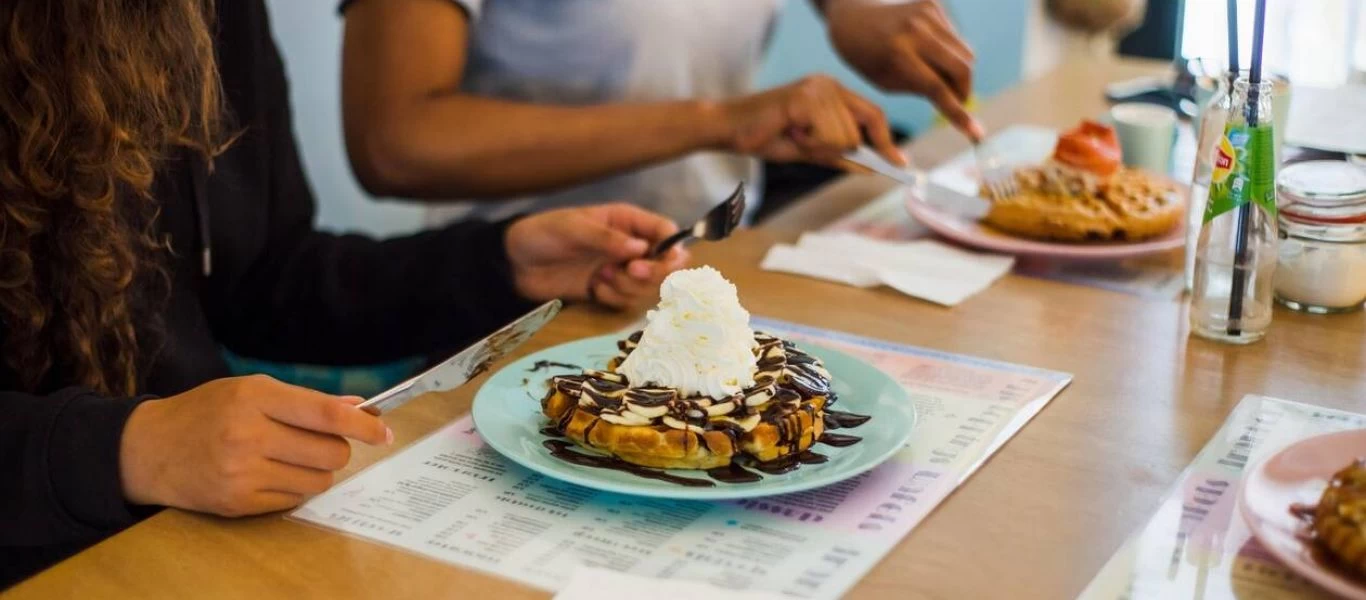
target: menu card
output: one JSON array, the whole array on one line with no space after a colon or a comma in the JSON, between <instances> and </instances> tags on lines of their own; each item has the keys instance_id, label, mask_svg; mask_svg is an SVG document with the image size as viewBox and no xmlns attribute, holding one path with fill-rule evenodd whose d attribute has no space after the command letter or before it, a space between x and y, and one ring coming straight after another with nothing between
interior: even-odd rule
<instances>
[{"instance_id":1,"label":"menu card","mask_svg":"<svg viewBox=\"0 0 1366 600\"><path fill-rule=\"evenodd\" d=\"M802 493L724 502L666 500L600 492L540 475L516 465L483 443L467 415L305 503L290 518L327 527L464 567L479 569L546 590L557 590L580 565L657 578L703 581L731 589L765 590L803 598L836 598L848 590L917 524L1071 381L1071 375L890 343L756 317L753 327L795 341L834 348L861 357L902 383L916 404L919 421L908 445L885 464L841 483Z\"/></svg>"},{"instance_id":2,"label":"menu card","mask_svg":"<svg viewBox=\"0 0 1366 600\"><path fill-rule=\"evenodd\" d=\"M1158 508L1151 520L1122 546L1081 594L1082 599L1155 599L1178 598L1225 599L1329 598L1333 597L1286 568L1256 542L1237 510L1237 498L1244 471L1278 450L1305 437L1366 426L1366 415L1341 411L1251 394L1241 401L1218 432L1199 453Z\"/></svg>"}]
</instances>

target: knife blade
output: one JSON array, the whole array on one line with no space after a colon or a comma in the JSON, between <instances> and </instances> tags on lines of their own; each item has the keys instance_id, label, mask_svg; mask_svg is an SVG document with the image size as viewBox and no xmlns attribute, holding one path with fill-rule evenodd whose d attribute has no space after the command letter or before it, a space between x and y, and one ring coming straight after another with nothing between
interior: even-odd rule
<instances>
[{"instance_id":1,"label":"knife blade","mask_svg":"<svg viewBox=\"0 0 1366 600\"><path fill-rule=\"evenodd\" d=\"M561 311L562 303L558 300L552 300L527 313L434 367L379 394L358 405L362 410L377 415L386 413L425 393L455 389L482 373L492 364L523 344Z\"/></svg>"},{"instance_id":2,"label":"knife blade","mask_svg":"<svg viewBox=\"0 0 1366 600\"><path fill-rule=\"evenodd\" d=\"M887 161L867 146L861 146L857 149L846 153L843 158L858 165L910 187L914 192L913 196L919 201L934 208L972 220L981 220L990 211L990 201L980 197L961 193L955 190L933 183L923 171L913 168L902 168Z\"/></svg>"},{"instance_id":3,"label":"knife blade","mask_svg":"<svg viewBox=\"0 0 1366 600\"><path fill-rule=\"evenodd\" d=\"M908 186L917 187L921 185L926 178L922 170L911 168L903 168L891 163L878 154L868 146L861 146L844 154L844 159Z\"/></svg>"}]
</instances>

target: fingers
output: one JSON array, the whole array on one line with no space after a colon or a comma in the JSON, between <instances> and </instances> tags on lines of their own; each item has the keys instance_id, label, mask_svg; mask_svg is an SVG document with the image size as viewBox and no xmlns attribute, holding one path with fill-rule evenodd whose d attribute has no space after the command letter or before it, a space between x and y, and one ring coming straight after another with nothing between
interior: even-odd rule
<instances>
[{"instance_id":1,"label":"fingers","mask_svg":"<svg viewBox=\"0 0 1366 600\"><path fill-rule=\"evenodd\" d=\"M845 90L839 86L834 86L824 99L824 109L830 116L832 130L830 137L836 145L836 150L847 151L855 149L862 141L858 124L853 115L852 109L846 103Z\"/></svg>"},{"instance_id":2,"label":"fingers","mask_svg":"<svg viewBox=\"0 0 1366 600\"><path fill-rule=\"evenodd\" d=\"M984 134L980 124L972 117L956 94L934 69L921 59L914 48L910 47L911 41L905 38L899 38L896 43L900 58L895 64L903 79L917 83L926 97L949 122L976 141L980 141Z\"/></svg>"},{"instance_id":3,"label":"fingers","mask_svg":"<svg viewBox=\"0 0 1366 600\"><path fill-rule=\"evenodd\" d=\"M971 95L972 83L972 57L970 51L949 31L939 21L927 20L917 29L925 35L916 43L923 49L922 57L941 77L952 89L961 101L965 101Z\"/></svg>"},{"instance_id":4,"label":"fingers","mask_svg":"<svg viewBox=\"0 0 1366 600\"><path fill-rule=\"evenodd\" d=\"M341 437L313 432L277 422L271 422L268 433L263 438L262 451L266 457L281 462L302 467L327 471L335 471L345 467L351 456L351 445Z\"/></svg>"},{"instance_id":5,"label":"fingers","mask_svg":"<svg viewBox=\"0 0 1366 600\"><path fill-rule=\"evenodd\" d=\"M651 240L642 238L622 230L613 221L619 214L628 219L635 218L630 210L621 205L612 205L604 208L608 211L608 219L579 218L563 229L564 234L571 244L581 250L587 251L604 260L619 262L646 255L651 245Z\"/></svg>"},{"instance_id":6,"label":"fingers","mask_svg":"<svg viewBox=\"0 0 1366 600\"><path fill-rule=\"evenodd\" d=\"M311 496L322 492L331 487L334 477L331 471L308 468L271 460L267 460L260 468L259 472L261 477L260 492L276 492L288 495Z\"/></svg>"},{"instance_id":7,"label":"fingers","mask_svg":"<svg viewBox=\"0 0 1366 600\"><path fill-rule=\"evenodd\" d=\"M272 419L281 423L310 431L353 439L372 445L386 444L392 440L392 433L379 418L333 396L285 384L279 384L280 390L261 402L262 411Z\"/></svg>"},{"instance_id":8,"label":"fingers","mask_svg":"<svg viewBox=\"0 0 1366 600\"><path fill-rule=\"evenodd\" d=\"M241 501L214 511L221 516L236 517L274 512L293 508L301 504L304 499L305 495L296 493L276 491L257 491Z\"/></svg>"},{"instance_id":9,"label":"fingers","mask_svg":"<svg viewBox=\"0 0 1366 600\"><path fill-rule=\"evenodd\" d=\"M845 89L845 102L866 134L870 143L875 150L894 164L905 166L909 163L903 153L896 146L891 134L890 127L886 119L885 114L877 105Z\"/></svg>"},{"instance_id":10,"label":"fingers","mask_svg":"<svg viewBox=\"0 0 1366 600\"><path fill-rule=\"evenodd\" d=\"M678 225L668 218L635 205L627 203L611 203L603 207L608 213L607 222L613 227L636 237L642 238L652 245L664 240L678 231Z\"/></svg>"},{"instance_id":11,"label":"fingers","mask_svg":"<svg viewBox=\"0 0 1366 600\"><path fill-rule=\"evenodd\" d=\"M807 160L826 162L837 159L840 154L857 147L861 142L859 125L845 99L845 89L831 78L816 75L800 82L788 108L790 138L801 149Z\"/></svg>"},{"instance_id":12,"label":"fingers","mask_svg":"<svg viewBox=\"0 0 1366 600\"><path fill-rule=\"evenodd\" d=\"M928 2L930 21L937 27L943 39L949 43L970 63L975 60L975 54L963 39L939 2Z\"/></svg>"},{"instance_id":13,"label":"fingers","mask_svg":"<svg viewBox=\"0 0 1366 600\"><path fill-rule=\"evenodd\" d=\"M675 247L661 257L653 260L637 259L624 264L606 264L598 270L591 283L595 299L600 303L609 307L619 309L628 308L649 302L656 298L660 283L668 274L685 266L690 258L690 254L682 247Z\"/></svg>"}]
</instances>

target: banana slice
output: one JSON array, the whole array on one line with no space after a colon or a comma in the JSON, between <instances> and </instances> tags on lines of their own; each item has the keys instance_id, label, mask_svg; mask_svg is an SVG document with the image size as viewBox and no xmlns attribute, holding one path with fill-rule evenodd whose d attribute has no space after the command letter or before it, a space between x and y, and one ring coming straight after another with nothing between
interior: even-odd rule
<instances>
[{"instance_id":1,"label":"banana slice","mask_svg":"<svg viewBox=\"0 0 1366 600\"><path fill-rule=\"evenodd\" d=\"M661 417L661 422L665 425L673 429L692 431L696 433L704 433L704 428L697 426L688 424L671 416L667 416Z\"/></svg>"},{"instance_id":2,"label":"banana slice","mask_svg":"<svg viewBox=\"0 0 1366 600\"><path fill-rule=\"evenodd\" d=\"M644 426L651 424L651 419L646 418L629 411L618 413L606 412L604 411L598 415L603 420L613 424L627 426Z\"/></svg>"},{"instance_id":3,"label":"banana slice","mask_svg":"<svg viewBox=\"0 0 1366 600\"><path fill-rule=\"evenodd\" d=\"M712 417L711 422L727 422L735 425L747 432L752 430L760 423L760 416L758 413L739 418L730 416Z\"/></svg>"}]
</instances>

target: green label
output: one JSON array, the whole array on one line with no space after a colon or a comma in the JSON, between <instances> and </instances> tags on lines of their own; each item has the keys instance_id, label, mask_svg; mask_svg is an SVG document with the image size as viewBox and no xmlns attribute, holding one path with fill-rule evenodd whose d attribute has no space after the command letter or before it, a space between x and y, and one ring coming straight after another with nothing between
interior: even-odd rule
<instances>
[{"instance_id":1,"label":"green label","mask_svg":"<svg viewBox=\"0 0 1366 600\"><path fill-rule=\"evenodd\" d=\"M1223 138L1214 151L1212 180L1203 221L1207 223L1216 217L1251 202L1259 206L1274 220L1276 213L1275 186L1275 165L1273 131L1270 125L1251 127L1244 125L1228 125Z\"/></svg>"}]
</instances>

